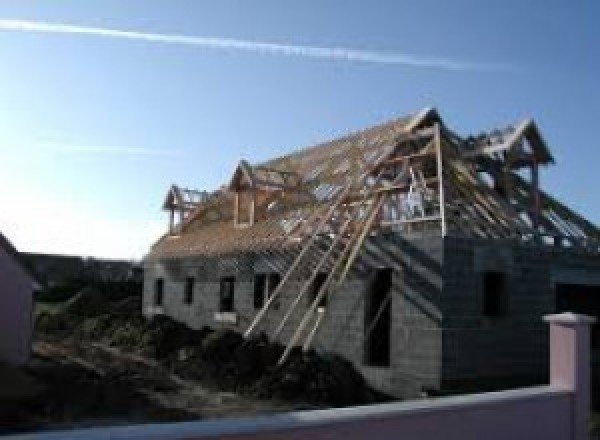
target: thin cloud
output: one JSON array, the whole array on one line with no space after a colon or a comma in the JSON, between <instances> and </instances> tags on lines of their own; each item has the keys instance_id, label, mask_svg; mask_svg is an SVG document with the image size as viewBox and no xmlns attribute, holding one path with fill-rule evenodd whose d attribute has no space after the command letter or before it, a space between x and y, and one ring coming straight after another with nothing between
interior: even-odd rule
<instances>
[{"instance_id":1,"label":"thin cloud","mask_svg":"<svg viewBox=\"0 0 600 440\"><path fill-rule=\"evenodd\" d=\"M99 155L104 156L108 155L121 156L154 157L177 157L181 155L180 151L176 150L160 149L156 149L140 147L114 146L82 145L74 145L49 143L41 146L42 149L52 153L68 155Z\"/></svg>"},{"instance_id":2,"label":"thin cloud","mask_svg":"<svg viewBox=\"0 0 600 440\"><path fill-rule=\"evenodd\" d=\"M137 31L122 30L25 20L5 19L0 19L0 30L60 34L83 35L142 41L148 42L189 46L218 50L232 50L265 54L312 58L336 61L391 65L454 71L498 71L513 70L510 65L495 63L477 63L443 58L419 56L394 52L373 51L347 48L306 46L253 41L216 37L189 36L183 35L152 33Z\"/></svg>"}]
</instances>

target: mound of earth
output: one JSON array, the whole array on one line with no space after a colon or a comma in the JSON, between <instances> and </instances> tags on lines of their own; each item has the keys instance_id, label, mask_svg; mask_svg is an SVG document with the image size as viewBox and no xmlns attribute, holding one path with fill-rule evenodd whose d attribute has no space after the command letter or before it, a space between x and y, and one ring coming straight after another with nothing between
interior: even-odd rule
<instances>
[{"instance_id":1,"label":"mound of earth","mask_svg":"<svg viewBox=\"0 0 600 440\"><path fill-rule=\"evenodd\" d=\"M111 301L96 288L84 288L63 307L59 312L39 314L36 325L38 332L45 336L71 339L84 344L88 341L114 347L157 360L181 377L199 381L209 388L221 391L231 391L257 398L321 404L343 405L362 404L381 400L382 396L372 390L351 363L338 356L317 354L314 350L307 353L294 349L283 367L275 366L283 351L282 345L270 343L263 334L247 340L240 334L231 330L193 329L166 316L159 315L147 320L140 314L141 306L139 296Z\"/></svg>"}]
</instances>

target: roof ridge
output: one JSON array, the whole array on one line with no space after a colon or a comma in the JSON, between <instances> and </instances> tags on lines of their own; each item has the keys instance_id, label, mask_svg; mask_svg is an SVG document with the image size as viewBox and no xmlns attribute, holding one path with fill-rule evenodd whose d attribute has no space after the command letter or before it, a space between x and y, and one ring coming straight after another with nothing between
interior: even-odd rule
<instances>
[{"instance_id":1,"label":"roof ridge","mask_svg":"<svg viewBox=\"0 0 600 440\"><path fill-rule=\"evenodd\" d=\"M418 111L408 113L402 116L398 116L373 125L368 126L364 128L349 132L340 136L334 136L328 139L313 145L303 147L299 147L285 154L257 163L250 164L252 167L263 166L267 166L272 163L290 158L323 148L325 148L336 142L342 142L352 138L360 136L366 133L380 129L384 127L403 122L408 124L417 117L430 108L431 107L427 107Z\"/></svg>"}]
</instances>

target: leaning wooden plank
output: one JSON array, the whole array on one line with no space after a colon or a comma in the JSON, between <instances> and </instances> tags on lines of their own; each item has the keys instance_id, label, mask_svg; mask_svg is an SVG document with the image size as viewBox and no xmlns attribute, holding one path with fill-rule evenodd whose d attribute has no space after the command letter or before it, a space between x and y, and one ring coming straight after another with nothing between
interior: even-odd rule
<instances>
[{"instance_id":1,"label":"leaning wooden plank","mask_svg":"<svg viewBox=\"0 0 600 440\"><path fill-rule=\"evenodd\" d=\"M342 266L345 257L352 248L353 244L355 245L365 237L362 231L370 229L369 219L372 223L373 214L378 212L384 197L380 196L379 201L376 201L371 207L371 211L362 229L357 229L355 234L347 242L342 252L339 256L334 266L323 283L309 308L306 312L298 327L293 335L279 361L277 365L281 365L286 361L289 354L298 341L301 335L321 300L327 292L330 285L338 271ZM339 278L335 284L339 286Z\"/></svg>"},{"instance_id":2,"label":"leaning wooden plank","mask_svg":"<svg viewBox=\"0 0 600 440\"><path fill-rule=\"evenodd\" d=\"M360 235L349 257L343 270L341 275L336 284L339 285L344 280L361 248L364 241L371 229L371 227L385 199L385 195L380 195L375 202L373 207L363 227Z\"/></svg>"},{"instance_id":3,"label":"leaning wooden plank","mask_svg":"<svg viewBox=\"0 0 600 440\"><path fill-rule=\"evenodd\" d=\"M392 298L391 293L388 293L384 299L381 303L372 321L367 328L365 332L365 339L367 339L384 312L387 305L391 302Z\"/></svg>"},{"instance_id":4,"label":"leaning wooden plank","mask_svg":"<svg viewBox=\"0 0 600 440\"><path fill-rule=\"evenodd\" d=\"M326 293L338 269L340 268L343 261L343 257L351 248L353 240L349 240L346 245L340 257L337 261L334 268L331 270L309 308L305 313L299 325L288 343L284 352L278 362L278 366L283 365L287 359L292 349L297 343L308 322L313 315L318 305Z\"/></svg>"},{"instance_id":5,"label":"leaning wooden plank","mask_svg":"<svg viewBox=\"0 0 600 440\"><path fill-rule=\"evenodd\" d=\"M248 338L252 333L252 332L265 314L271 305L279 295L288 281L291 277L295 270L301 263L304 257L315 242L318 236L319 232L327 222L337 207L338 203L342 202L346 194L350 190L350 185L344 189L337 203L332 204L326 215L320 220L314 233L300 252L273 293L264 304L263 308L259 311L250 325L244 334L244 338Z\"/></svg>"},{"instance_id":6,"label":"leaning wooden plank","mask_svg":"<svg viewBox=\"0 0 600 440\"><path fill-rule=\"evenodd\" d=\"M317 309L318 316L316 320L315 324L313 328L310 332L306 339L302 349L304 352L308 351L316 333L319 329L320 325L324 318L326 313L326 309L324 308L321 308Z\"/></svg>"},{"instance_id":7,"label":"leaning wooden plank","mask_svg":"<svg viewBox=\"0 0 600 440\"><path fill-rule=\"evenodd\" d=\"M281 322L272 335L273 339L277 338L295 309L301 299L311 286L316 278L321 269L322 269L333 251L343 236L350 223L350 218L344 222L344 223L328 249L322 256L319 262L308 279L304 284L294 300L288 309Z\"/></svg>"}]
</instances>

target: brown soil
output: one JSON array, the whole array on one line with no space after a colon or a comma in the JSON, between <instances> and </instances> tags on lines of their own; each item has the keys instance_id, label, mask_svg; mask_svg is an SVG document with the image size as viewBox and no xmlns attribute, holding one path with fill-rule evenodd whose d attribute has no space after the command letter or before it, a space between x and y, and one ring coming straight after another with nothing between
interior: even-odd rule
<instances>
[{"instance_id":1,"label":"brown soil","mask_svg":"<svg viewBox=\"0 0 600 440\"><path fill-rule=\"evenodd\" d=\"M349 362L336 356L320 356L313 352L305 353L295 349L284 367L274 367L284 347L269 343L263 335L246 341L239 334L232 331L193 330L166 317L145 320L140 314L139 296L112 300L105 299L99 289L86 288L61 306L41 307L36 320L36 332L32 359L27 366L19 370L0 368L0 433L0 434L43 429L183 420L277 412L288 410L362 404L385 400L382 396L371 390Z\"/></svg>"}]
</instances>

